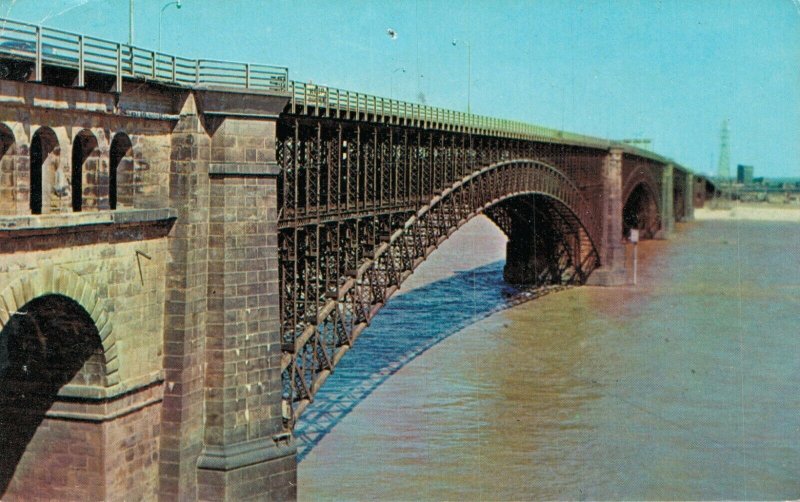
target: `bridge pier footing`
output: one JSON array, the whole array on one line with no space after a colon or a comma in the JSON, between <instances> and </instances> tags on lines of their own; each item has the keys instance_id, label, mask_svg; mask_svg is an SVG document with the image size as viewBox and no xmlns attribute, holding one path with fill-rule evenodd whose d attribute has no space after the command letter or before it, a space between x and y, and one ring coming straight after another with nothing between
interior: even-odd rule
<instances>
[{"instance_id":1,"label":"bridge pier footing","mask_svg":"<svg viewBox=\"0 0 800 502\"><path fill-rule=\"evenodd\" d=\"M601 215L601 224L600 241L598 245L601 266L592 272L587 281L588 285L609 286L625 285L627 278L625 267L625 249L621 242L622 236L623 205L622 196L622 164L623 150L614 148L609 151L602 165L602 192L600 200Z\"/></svg>"},{"instance_id":2,"label":"bridge pier footing","mask_svg":"<svg viewBox=\"0 0 800 502\"><path fill-rule=\"evenodd\" d=\"M293 442L277 443L270 438L246 443L240 443L231 447L212 449L206 448L198 463L198 500L205 501L277 500L292 500L296 498L296 448Z\"/></svg>"}]
</instances>

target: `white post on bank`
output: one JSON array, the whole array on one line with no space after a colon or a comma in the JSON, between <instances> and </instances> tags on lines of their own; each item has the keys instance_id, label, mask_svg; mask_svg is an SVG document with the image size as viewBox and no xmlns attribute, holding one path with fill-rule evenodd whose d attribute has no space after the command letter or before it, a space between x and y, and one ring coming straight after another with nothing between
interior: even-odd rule
<instances>
[{"instance_id":1,"label":"white post on bank","mask_svg":"<svg viewBox=\"0 0 800 502\"><path fill-rule=\"evenodd\" d=\"M630 240L633 244L633 285L637 285L637 269L638 261L637 250L637 246L639 239L639 229L630 229Z\"/></svg>"}]
</instances>

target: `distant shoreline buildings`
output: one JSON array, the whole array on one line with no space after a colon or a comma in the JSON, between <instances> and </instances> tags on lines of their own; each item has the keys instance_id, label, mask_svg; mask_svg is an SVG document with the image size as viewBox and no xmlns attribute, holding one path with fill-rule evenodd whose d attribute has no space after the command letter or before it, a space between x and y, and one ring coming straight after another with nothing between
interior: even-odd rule
<instances>
[{"instance_id":1,"label":"distant shoreline buildings","mask_svg":"<svg viewBox=\"0 0 800 502\"><path fill-rule=\"evenodd\" d=\"M737 167L737 183L745 185L751 185L753 182L754 167L750 165L745 165L739 164Z\"/></svg>"}]
</instances>

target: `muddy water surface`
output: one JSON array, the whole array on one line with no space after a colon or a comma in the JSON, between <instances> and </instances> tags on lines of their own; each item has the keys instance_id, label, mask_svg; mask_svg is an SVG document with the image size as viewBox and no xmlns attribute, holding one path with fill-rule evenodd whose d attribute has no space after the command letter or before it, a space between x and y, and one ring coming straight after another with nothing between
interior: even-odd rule
<instances>
[{"instance_id":1,"label":"muddy water surface","mask_svg":"<svg viewBox=\"0 0 800 502\"><path fill-rule=\"evenodd\" d=\"M305 450L299 468L299 496L305 500L528 499L796 499L800 497L800 310L800 225L783 222L704 221L681 226L674 240L641 244L639 286L613 289L580 288L550 295L511 309L490 313L503 304L501 262L482 266L471 273L437 275L437 280L393 300L404 307L381 314L326 384L327 395L312 405L298 431L314 447ZM449 253L450 269L462 267L457 253ZM502 239L496 238L491 259L502 249ZM468 235L458 248L470 250ZM394 350L385 350L387 340L392 340Z\"/></svg>"}]
</instances>

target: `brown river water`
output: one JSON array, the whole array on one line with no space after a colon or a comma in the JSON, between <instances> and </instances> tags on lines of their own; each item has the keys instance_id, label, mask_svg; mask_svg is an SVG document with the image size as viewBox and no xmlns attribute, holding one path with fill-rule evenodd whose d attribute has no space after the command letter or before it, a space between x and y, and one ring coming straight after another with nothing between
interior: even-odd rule
<instances>
[{"instance_id":1,"label":"brown river water","mask_svg":"<svg viewBox=\"0 0 800 502\"><path fill-rule=\"evenodd\" d=\"M504 304L511 290L501 282L503 238L486 220L475 220L446 242L412 278L412 290L392 299L341 364L302 419L296 435L303 442L298 473L299 497L305 500L440 500L799 499L800 489L800 224L792 222L702 221L679 225L673 240L643 242L639 247L639 285L614 288L581 287L554 293L509 309Z\"/></svg>"}]
</instances>

